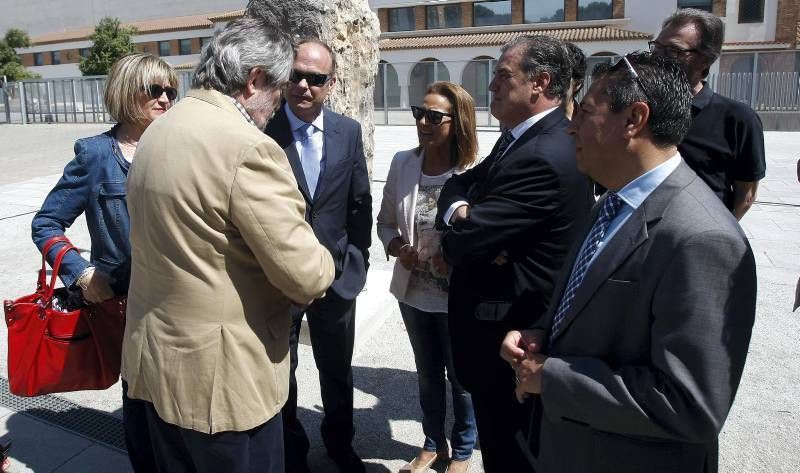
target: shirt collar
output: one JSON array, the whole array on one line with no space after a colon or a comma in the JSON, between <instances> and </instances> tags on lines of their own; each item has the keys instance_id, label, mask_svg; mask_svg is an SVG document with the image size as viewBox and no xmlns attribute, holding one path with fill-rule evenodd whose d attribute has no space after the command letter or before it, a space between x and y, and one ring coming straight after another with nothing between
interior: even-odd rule
<instances>
[{"instance_id":1,"label":"shirt collar","mask_svg":"<svg viewBox=\"0 0 800 473\"><path fill-rule=\"evenodd\" d=\"M617 194L625 203L636 210L646 199L681 163L681 157L678 152L674 156L625 185Z\"/></svg>"},{"instance_id":2,"label":"shirt collar","mask_svg":"<svg viewBox=\"0 0 800 473\"><path fill-rule=\"evenodd\" d=\"M294 114L288 104L289 103L284 103L284 108L290 125L290 129L294 132L303 126L308 123L302 120ZM321 131L323 130L323 119L324 109L322 109L319 114L311 123L315 128Z\"/></svg>"},{"instance_id":3,"label":"shirt collar","mask_svg":"<svg viewBox=\"0 0 800 473\"><path fill-rule=\"evenodd\" d=\"M698 94L693 97L692 104L692 108L702 109L706 107L710 102L713 95L713 92L705 81L702 88Z\"/></svg>"},{"instance_id":4,"label":"shirt collar","mask_svg":"<svg viewBox=\"0 0 800 473\"><path fill-rule=\"evenodd\" d=\"M240 102L233 97L227 96L235 106L237 109L247 121L250 125L256 126L255 122L251 116Z\"/></svg>"},{"instance_id":5,"label":"shirt collar","mask_svg":"<svg viewBox=\"0 0 800 473\"><path fill-rule=\"evenodd\" d=\"M511 133L516 140L521 136L530 128L539 121L558 107L554 107L534 115L530 117L516 126L512 130L511 128Z\"/></svg>"}]
</instances>

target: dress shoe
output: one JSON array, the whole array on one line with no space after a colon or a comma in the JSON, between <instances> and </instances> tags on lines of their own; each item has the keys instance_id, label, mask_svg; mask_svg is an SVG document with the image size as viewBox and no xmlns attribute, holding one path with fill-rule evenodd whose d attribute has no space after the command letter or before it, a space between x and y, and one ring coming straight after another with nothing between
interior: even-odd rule
<instances>
[{"instance_id":1,"label":"dress shoe","mask_svg":"<svg viewBox=\"0 0 800 473\"><path fill-rule=\"evenodd\" d=\"M356 453L350 447L346 450L338 452L329 452L329 456L337 466L341 473L366 473L365 467L362 461Z\"/></svg>"},{"instance_id":2,"label":"dress shoe","mask_svg":"<svg viewBox=\"0 0 800 473\"><path fill-rule=\"evenodd\" d=\"M436 461L439 457L439 453L429 451L422 449L414 459L404 465L399 471L399 473L427 473L429 469Z\"/></svg>"},{"instance_id":3,"label":"dress shoe","mask_svg":"<svg viewBox=\"0 0 800 473\"><path fill-rule=\"evenodd\" d=\"M445 471L445 473L468 473L470 467L471 461L471 457L463 460L452 460Z\"/></svg>"}]
</instances>

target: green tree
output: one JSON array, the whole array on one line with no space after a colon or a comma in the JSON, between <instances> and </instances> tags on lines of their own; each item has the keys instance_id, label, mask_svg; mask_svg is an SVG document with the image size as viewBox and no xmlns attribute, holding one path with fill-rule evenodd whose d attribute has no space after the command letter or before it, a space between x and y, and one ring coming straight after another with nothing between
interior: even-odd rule
<instances>
[{"instance_id":1,"label":"green tree","mask_svg":"<svg viewBox=\"0 0 800 473\"><path fill-rule=\"evenodd\" d=\"M106 17L98 23L90 38L93 44L88 57L82 58L79 67L83 75L106 75L112 64L119 58L127 54L137 52L131 39L137 30L133 27L126 27L120 24L119 19Z\"/></svg>"},{"instance_id":2,"label":"green tree","mask_svg":"<svg viewBox=\"0 0 800 473\"><path fill-rule=\"evenodd\" d=\"M7 45L13 48L25 48L30 47L31 43L28 34L24 31L20 29L15 28L11 28L6 32L5 37L5 41Z\"/></svg>"},{"instance_id":3,"label":"green tree","mask_svg":"<svg viewBox=\"0 0 800 473\"><path fill-rule=\"evenodd\" d=\"M12 28L6 32L4 39L0 40L0 79L5 75L9 81L15 81L41 77L37 74L30 73L22 64L20 58L16 53L15 48L24 48L30 46L30 40L28 34L20 29Z\"/></svg>"}]
</instances>

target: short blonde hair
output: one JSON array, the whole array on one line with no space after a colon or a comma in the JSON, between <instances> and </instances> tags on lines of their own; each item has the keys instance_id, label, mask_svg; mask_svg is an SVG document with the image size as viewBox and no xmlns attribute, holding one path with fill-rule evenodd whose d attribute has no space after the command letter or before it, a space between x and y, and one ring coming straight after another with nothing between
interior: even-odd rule
<instances>
[{"instance_id":1,"label":"short blonde hair","mask_svg":"<svg viewBox=\"0 0 800 473\"><path fill-rule=\"evenodd\" d=\"M150 120L148 115L139 105L139 94L147 93L147 88L153 84L161 84L166 81L173 87L177 87L178 78L173 68L163 60L150 54L136 53L126 55L118 59L112 66L107 77L104 95L104 100L107 111L116 122L131 124L142 128L147 126Z\"/></svg>"}]
</instances>

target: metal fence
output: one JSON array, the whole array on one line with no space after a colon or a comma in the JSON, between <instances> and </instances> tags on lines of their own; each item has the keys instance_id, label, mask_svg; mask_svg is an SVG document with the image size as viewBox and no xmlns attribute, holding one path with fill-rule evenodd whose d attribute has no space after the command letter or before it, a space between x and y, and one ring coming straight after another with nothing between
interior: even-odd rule
<instances>
[{"instance_id":1,"label":"metal fence","mask_svg":"<svg viewBox=\"0 0 800 473\"><path fill-rule=\"evenodd\" d=\"M420 104L430 82L445 80L461 84L475 99L478 126L499 126L498 122L490 114L491 93L488 89L495 61L488 58L461 62L424 61L416 63L380 63L374 93L374 117L376 124L395 125L401 124L414 125L409 106ZM102 123L111 121L102 102L106 76L87 77L11 82L0 87L0 123ZM800 72L765 72L761 73L723 73L711 75L707 83L715 92L747 104L759 112L800 112ZM179 77L179 97L183 97L190 84L191 72L180 72Z\"/></svg>"}]
</instances>

